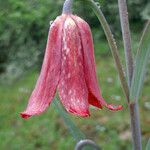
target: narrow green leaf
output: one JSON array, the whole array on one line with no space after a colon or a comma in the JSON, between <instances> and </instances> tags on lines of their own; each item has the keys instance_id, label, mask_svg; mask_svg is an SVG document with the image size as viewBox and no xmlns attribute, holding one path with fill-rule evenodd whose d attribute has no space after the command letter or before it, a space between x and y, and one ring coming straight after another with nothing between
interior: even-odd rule
<instances>
[{"instance_id":1,"label":"narrow green leaf","mask_svg":"<svg viewBox=\"0 0 150 150\"><path fill-rule=\"evenodd\" d=\"M150 150L150 138L147 144L146 149L146 150Z\"/></svg>"},{"instance_id":2,"label":"narrow green leaf","mask_svg":"<svg viewBox=\"0 0 150 150\"><path fill-rule=\"evenodd\" d=\"M139 97L142 90L143 85L144 81L144 79L148 66L147 68L150 56L150 20L149 20L146 26L142 36L138 51L137 53L135 66L133 76L131 87L130 94L130 99L133 100L138 100Z\"/></svg>"},{"instance_id":3,"label":"narrow green leaf","mask_svg":"<svg viewBox=\"0 0 150 150\"><path fill-rule=\"evenodd\" d=\"M80 130L74 123L69 116L62 107L58 99L55 98L53 101L54 106L55 104L56 109L60 115L64 120L66 125L68 128L68 129L74 138L77 142L81 140L85 139L85 136Z\"/></svg>"}]
</instances>

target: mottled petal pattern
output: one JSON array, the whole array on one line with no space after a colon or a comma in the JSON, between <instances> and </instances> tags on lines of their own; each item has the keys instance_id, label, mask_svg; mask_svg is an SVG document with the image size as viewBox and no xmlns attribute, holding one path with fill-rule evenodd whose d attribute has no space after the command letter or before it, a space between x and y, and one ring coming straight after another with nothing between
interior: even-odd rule
<instances>
[{"instance_id":1,"label":"mottled petal pattern","mask_svg":"<svg viewBox=\"0 0 150 150\"><path fill-rule=\"evenodd\" d=\"M65 15L62 16L57 18L53 23L50 28L45 54L44 61L42 67L41 72L34 90L33 91L28 104L27 109L23 112L21 114L23 118L27 118L33 115L36 115L41 113L47 108L54 97L60 76L60 72L61 66L60 67L61 61L61 54L62 36L62 28L64 23L65 17Z\"/></svg>"},{"instance_id":2,"label":"mottled petal pattern","mask_svg":"<svg viewBox=\"0 0 150 150\"><path fill-rule=\"evenodd\" d=\"M64 25L63 35L63 39L62 58L62 62L61 75L59 84L58 89L61 101L65 107L67 111L80 116L88 116L89 114L88 93L86 85L84 76L83 63L83 57L81 49L82 49L82 46L79 34L78 29L74 21L69 17L67 17L67 18Z\"/></svg>"},{"instance_id":3,"label":"mottled petal pattern","mask_svg":"<svg viewBox=\"0 0 150 150\"><path fill-rule=\"evenodd\" d=\"M94 49L92 36L91 31L89 26L84 20L77 16L72 15L71 17L73 18L78 26L80 33L83 49L84 65L84 69L86 82L89 90L89 96L88 100L90 104L95 106L101 108L102 106L103 105L112 110L117 110L122 109L122 106L118 105L120 106L116 107L112 105L108 105L105 101L101 95L101 94L98 83L96 76L96 69L94 55Z\"/></svg>"},{"instance_id":4,"label":"mottled petal pattern","mask_svg":"<svg viewBox=\"0 0 150 150\"><path fill-rule=\"evenodd\" d=\"M50 104L53 99L57 89L62 103L68 112L78 116L86 117L90 115L89 110L89 105L93 105L101 109L103 105L111 110L118 110L123 109L121 105L115 107L111 104L107 104L101 95L101 94L96 76L96 69L94 55L94 49L92 36L89 25L83 20L80 17L69 14L64 14L56 18L56 19L52 24L50 28L49 33L44 59L40 75L33 91L29 100L28 105L25 111L21 113L21 116L26 119L34 115L37 115L45 111Z\"/></svg>"}]
</instances>

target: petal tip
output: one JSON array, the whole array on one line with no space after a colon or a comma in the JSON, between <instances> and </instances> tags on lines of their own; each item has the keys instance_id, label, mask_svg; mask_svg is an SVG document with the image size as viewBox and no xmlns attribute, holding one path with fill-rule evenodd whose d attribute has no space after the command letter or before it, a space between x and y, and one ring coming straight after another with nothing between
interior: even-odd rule
<instances>
[{"instance_id":1,"label":"petal tip","mask_svg":"<svg viewBox=\"0 0 150 150\"><path fill-rule=\"evenodd\" d=\"M20 113L20 115L23 119L27 119L31 117L31 115L24 113Z\"/></svg>"},{"instance_id":2,"label":"petal tip","mask_svg":"<svg viewBox=\"0 0 150 150\"><path fill-rule=\"evenodd\" d=\"M121 105L115 106L112 104L107 104L106 107L111 110L116 111L122 110L123 108L123 106Z\"/></svg>"},{"instance_id":3,"label":"petal tip","mask_svg":"<svg viewBox=\"0 0 150 150\"><path fill-rule=\"evenodd\" d=\"M74 115L82 117L90 117L90 114L88 110L86 111L81 112L77 112L77 111L71 108L67 110L68 112Z\"/></svg>"}]
</instances>

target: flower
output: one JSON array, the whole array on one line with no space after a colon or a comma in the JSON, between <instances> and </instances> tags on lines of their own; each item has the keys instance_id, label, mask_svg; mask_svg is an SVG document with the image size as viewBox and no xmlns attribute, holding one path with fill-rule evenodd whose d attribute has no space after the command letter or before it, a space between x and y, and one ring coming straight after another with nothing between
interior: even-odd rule
<instances>
[{"instance_id":1,"label":"flower","mask_svg":"<svg viewBox=\"0 0 150 150\"><path fill-rule=\"evenodd\" d=\"M63 14L57 17L50 27L49 33L45 55L40 75L28 103L27 109L23 112L21 114L22 117L27 119L31 116L41 114L49 106L54 97L57 89L61 100L67 111L76 115L80 116L85 117L90 115L89 110L89 105L93 105L101 109L103 105L111 110L119 110L123 107L120 105L116 107L110 104L107 104L101 95L96 76L96 69L94 57L94 50L92 37L89 25L85 21L79 17L71 14Z\"/></svg>"}]
</instances>

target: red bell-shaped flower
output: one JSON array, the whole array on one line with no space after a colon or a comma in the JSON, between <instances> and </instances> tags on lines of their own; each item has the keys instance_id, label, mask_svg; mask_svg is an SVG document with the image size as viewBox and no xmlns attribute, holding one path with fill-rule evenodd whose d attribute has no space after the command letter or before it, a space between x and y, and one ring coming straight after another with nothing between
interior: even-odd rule
<instances>
[{"instance_id":1,"label":"red bell-shaped flower","mask_svg":"<svg viewBox=\"0 0 150 150\"><path fill-rule=\"evenodd\" d=\"M64 14L56 18L50 28L46 50L44 60L39 78L33 91L28 104L27 108L24 112L20 113L23 118L27 118L33 115L37 115L43 112L49 105L53 99L57 89L62 103L65 107L67 111L76 115L85 117L89 115L89 106L90 104L99 108L103 106L107 107L111 110L118 110L123 109L121 105L115 107L112 105L107 104L101 95L96 76L96 70L94 57L94 53L93 42L91 33L89 25L83 20L80 17L69 14Z\"/></svg>"}]
</instances>

